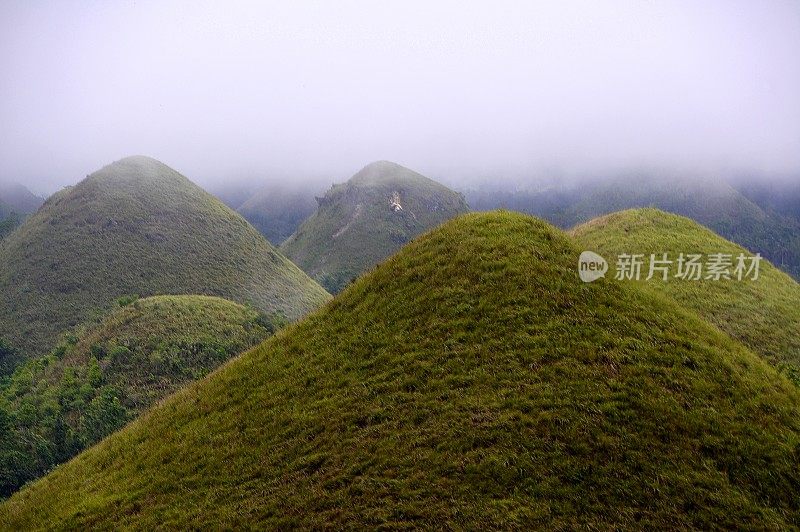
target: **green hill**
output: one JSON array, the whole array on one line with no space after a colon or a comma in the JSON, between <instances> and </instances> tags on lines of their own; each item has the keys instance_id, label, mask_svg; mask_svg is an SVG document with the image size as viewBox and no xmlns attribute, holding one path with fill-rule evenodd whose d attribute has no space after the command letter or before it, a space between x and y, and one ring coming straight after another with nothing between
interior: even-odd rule
<instances>
[{"instance_id":1,"label":"green hill","mask_svg":"<svg viewBox=\"0 0 800 532\"><path fill-rule=\"evenodd\" d=\"M560 231L540 221L515 213L466 214L418 239L358 281L327 306L173 396L125 428L0 505L0 528L244 528L390 528L517 529L722 528L783 529L800 526L800 392L754 353L666 297L609 279L586 285L577 278L578 247Z\"/></svg>"},{"instance_id":2,"label":"green hill","mask_svg":"<svg viewBox=\"0 0 800 532\"><path fill-rule=\"evenodd\" d=\"M275 249L240 216L174 170L153 159L138 156L120 160L97 171L78 184L53 196L21 227L0 243L0 334L30 357L47 351L54 345L58 334L87 320L96 309L102 309L121 295L196 294L215 295L241 303L248 303L266 313L281 313L293 320L322 304L329 297L324 290Z\"/></svg>"},{"instance_id":3,"label":"green hill","mask_svg":"<svg viewBox=\"0 0 800 532\"><path fill-rule=\"evenodd\" d=\"M23 364L8 378L0 382L0 442L0 497L8 496L25 482L40 476L57 463L64 461L123 425L158 400L172 393L188 382L202 377L231 357L257 344L271 334L280 324L253 310L222 299L204 296L158 296L136 301L121 301L125 306L112 312L97 323L91 324L72 334L49 355Z\"/></svg>"},{"instance_id":4,"label":"green hill","mask_svg":"<svg viewBox=\"0 0 800 532\"><path fill-rule=\"evenodd\" d=\"M761 264L758 281L719 280L681 281L673 278L665 283L661 280L639 281L674 298L680 303L696 312L773 363L800 378L800 284L765 260ZM586 248L605 255L612 268L618 254L625 253L655 254L660 257L665 252L675 261L680 253L709 255L715 253L752 256L751 252L726 240L713 232L686 218L653 209L640 209L619 212L599 218L575 228L572 232Z\"/></svg>"},{"instance_id":5,"label":"green hill","mask_svg":"<svg viewBox=\"0 0 800 532\"><path fill-rule=\"evenodd\" d=\"M353 279L389 256L414 237L467 210L467 205L460 195L433 181L394 163L383 161L368 165L344 184L334 185L322 198L318 198L319 208L279 249L331 293L338 293Z\"/></svg>"},{"instance_id":6,"label":"green hill","mask_svg":"<svg viewBox=\"0 0 800 532\"><path fill-rule=\"evenodd\" d=\"M262 187L236 210L266 237L274 245L279 245L295 232L301 223L315 211L317 206L312 191L276 183Z\"/></svg>"}]
</instances>

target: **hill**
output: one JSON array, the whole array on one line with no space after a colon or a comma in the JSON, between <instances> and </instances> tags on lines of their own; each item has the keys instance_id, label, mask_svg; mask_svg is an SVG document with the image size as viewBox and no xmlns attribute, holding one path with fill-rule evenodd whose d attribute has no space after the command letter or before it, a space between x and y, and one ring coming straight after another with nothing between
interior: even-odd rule
<instances>
[{"instance_id":1,"label":"hill","mask_svg":"<svg viewBox=\"0 0 800 532\"><path fill-rule=\"evenodd\" d=\"M23 364L11 376L0 383L0 424L3 428L0 451L0 497L8 496L25 482L41 476L57 463L64 461L123 425L160 399L172 393L188 382L202 377L231 357L257 344L275 331L278 325L256 311L222 299L203 296L158 296L136 301L122 300L124 306L110 313L97 323L90 324L72 334L49 355Z\"/></svg>"},{"instance_id":2,"label":"hill","mask_svg":"<svg viewBox=\"0 0 800 532\"><path fill-rule=\"evenodd\" d=\"M274 245L279 245L295 232L302 222L316 211L317 204L312 191L283 184L274 183L262 187L239 207L237 211L256 228Z\"/></svg>"},{"instance_id":3,"label":"hill","mask_svg":"<svg viewBox=\"0 0 800 532\"><path fill-rule=\"evenodd\" d=\"M761 261L758 281L714 280L685 281L673 279L665 282L659 279L641 282L674 298L683 305L692 309L772 363L800 376L800 285L790 277L766 261ZM675 261L680 253L708 255L717 253L752 256L751 252L726 240L708 229L687 218L652 209L636 209L607 215L575 228L572 232L586 248L601 253L612 264L620 253L656 254L659 258L665 252Z\"/></svg>"},{"instance_id":4,"label":"hill","mask_svg":"<svg viewBox=\"0 0 800 532\"><path fill-rule=\"evenodd\" d=\"M776 210L763 208L746 197L732 186L721 181L656 176L638 175L569 185L508 191L474 190L468 194L469 203L477 210L489 210L501 207L539 216L563 228L569 228L602 215L626 209L653 207L690 218L730 240L764 256L796 279L800 279L800 221Z\"/></svg>"},{"instance_id":5,"label":"hill","mask_svg":"<svg viewBox=\"0 0 800 532\"><path fill-rule=\"evenodd\" d=\"M347 183L335 185L318 201L319 205L315 213L298 228L280 247L286 255L331 293L337 293L356 277L392 254L414 237L467 210L467 205L460 195L433 181L397 164L383 161L370 164L356 174Z\"/></svg>"},{"instance_id":6,"label":"hill","mask_svg":"<svg viewBox=\"0 0 800 532\"><path fill-rule=\"evenodd\" d=\"M576 274L579 249L559 230L522 214L494 213L461 216L415 241L355 283L330 304L176 394L125 428L0 505L0 521L7 528L243 528L388 528L521 529L722 528L785 529L800 525L798 453L800 449L800 392L752 352L668 298L611 280L583 284Z\"/></svg>"},{"instance_id":7,"label":"hill","mask_svg":"<svg viewBox=\"0 0 800 532\"><path fill-rule=\"evenodd\" d=\"M54 195L23 225L0 244L0 334L28 356L44 353L55 344L58 334L87 320L96 309L104 309L122 295L194 294L213 295L251 305L268 314L281 313L293 320L324 303L329 295L268 243L243 218L172 169L148 157L129 157L100 169L75 186Z\"/></svg>"},{"instance_id":8,"label":"hill","mask_svg":"<svg viewBox=\"0 0 800 532\"><path fill-rule=\"evenodd\" d=\"M6 218L12 212L18 215L26 215L31 214L37 210L45 201L34 194L26 186L16 183L0 182L0 218Z\"/></svg>"}]
</instances>

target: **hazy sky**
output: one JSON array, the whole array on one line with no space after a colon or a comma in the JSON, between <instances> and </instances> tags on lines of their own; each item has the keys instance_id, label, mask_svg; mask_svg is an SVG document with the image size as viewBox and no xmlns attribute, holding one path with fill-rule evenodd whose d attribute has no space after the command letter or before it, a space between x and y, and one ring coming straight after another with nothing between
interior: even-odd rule
<instances>
[{"instance_id":1,"label":"hazy sky","mask_svg":"<svg viewBox=\"0 0 800 532\"><path fill-rule=\"evenodd\" d=\"M286 1L266 2L0 1L0 178L17 180L42 193L72 183L109 162L131 154L152 155L204 185L225 179L256 177L344 179L372 160L391 159L439 179L532 175L543 172L606 172L621 168L655 166L707 172L744 171L800 173L800 2L759 0L475 2Z\"/></svg>"}]
</instances>

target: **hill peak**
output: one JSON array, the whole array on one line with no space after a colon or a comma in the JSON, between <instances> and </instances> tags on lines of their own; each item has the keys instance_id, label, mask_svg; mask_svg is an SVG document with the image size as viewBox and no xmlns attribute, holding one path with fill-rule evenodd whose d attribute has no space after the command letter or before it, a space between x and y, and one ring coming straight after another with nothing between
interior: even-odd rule
<instances>
[{"instance_id":1,"label":"hill peak","mask_svg":"<svg viewBox=\"0 0 800 532\"><path fill-rule=\"evenodd\" d=\"M146 156L125 157L100 169L75 186L59 192L2 243L0 278L0 334L31 357L51 347L60 332L85 320L92 308L104 308L121 295L196 294L221 296L239 303L248 303L266 313L281 313L293 320L328 300L328 294L267 242L250 224L228 207L167 165Z\"/></svg>"},{"instance_id":2,"label":"hill peak","mask_svg":"<svg viewBox=\"0 0 800 532\"><path fill-rule=\"evenodd\" d=\"M296 263L331 292L337 292L359 274L392 254L413 237L437 226L449 219L468 210L466 203L461 195L436 182L400 165L387 161L377 161L366 166L345 183L332 186L323 198L318 198L318 209L282 244L281 249Z\"/></svg>"}]
</instances>

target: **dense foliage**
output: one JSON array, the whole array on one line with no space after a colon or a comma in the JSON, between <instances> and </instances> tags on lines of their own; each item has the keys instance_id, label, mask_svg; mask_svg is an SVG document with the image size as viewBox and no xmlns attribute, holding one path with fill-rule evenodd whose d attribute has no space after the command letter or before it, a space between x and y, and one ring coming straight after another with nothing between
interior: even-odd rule
<instances>
[{"instance_id":1,"label":"dense foliage","mask_svg":"<svg viewBox=\"0 0 800 532\"><path fill-rule=\"evenodd\" d=\"M190 385L123 429L0 505L0 522L9 528L239 528L256 526L273 529L432 528L453 529L657 529L720 528L789 529L800 525L800 392L767 363L727 335L663 295L608 279L585 285L577 277L578 247L559 230L524 215L498 213L465 215L415 241L354 284L326 307L229 363L203 381Z\"/></svg>"},{"instance_id":2,"label":"dense foliage","mask_svg":"<svg viewBox=\"0 0 800 532\"><path fill-rule=\"evenodd\" d=\"M243 218L172 169L148 157L130 157L104 167L75 186L55 194L16 231L0 242L0 334L30 358L51 350L62 332L87 320L96 309L104 309L112 301L125 294L136 293L145 296L164 294L207 294L254 306L265 313L281 313L293 320L327 301L330 295L278 252Z\"/></svg>"},{"instance_id":3,"label":"dense foliage","mask_svg":"<svg viewBox=\"0 0 800 532\"><path fill-rule=\"evenodd\" d=\"M119 303L123 306L102 319L70 334L47 356L28 361L0 382L0 497L8 496L26 482L36 478L121 427L155 402L173 392L186 383L204 376L234 355L260 342L282 325L282 321L218 298L191 296L161 296L141 300L122 298Z\"/></svg>"}]
</instances>

